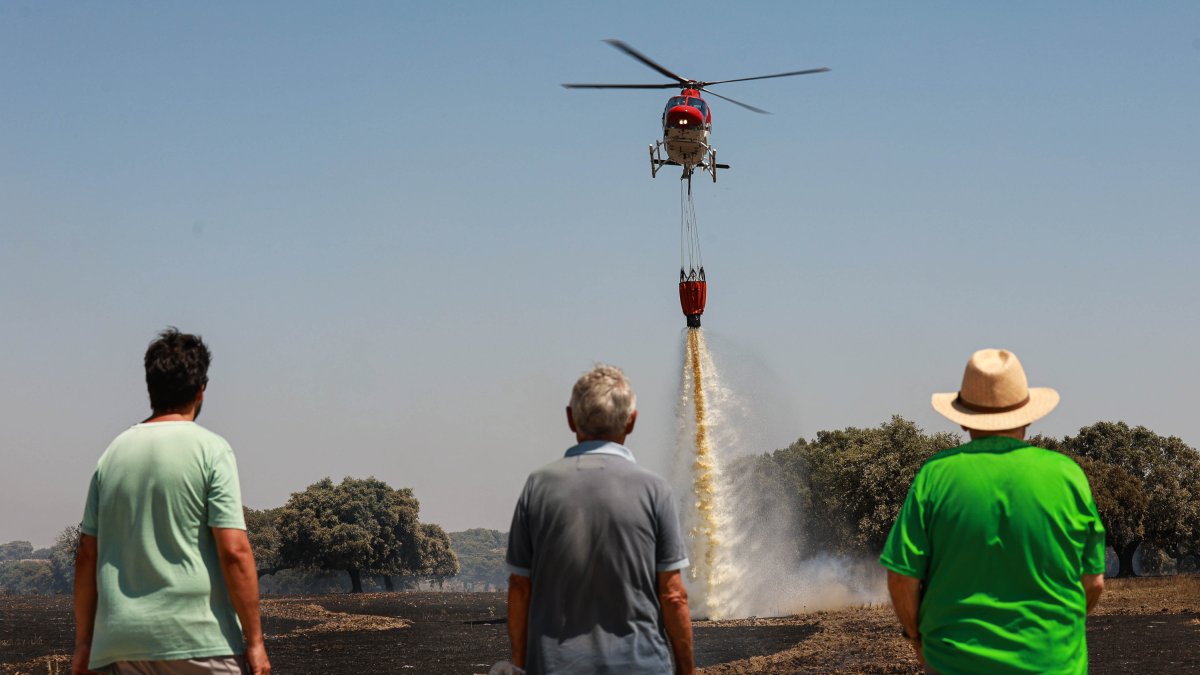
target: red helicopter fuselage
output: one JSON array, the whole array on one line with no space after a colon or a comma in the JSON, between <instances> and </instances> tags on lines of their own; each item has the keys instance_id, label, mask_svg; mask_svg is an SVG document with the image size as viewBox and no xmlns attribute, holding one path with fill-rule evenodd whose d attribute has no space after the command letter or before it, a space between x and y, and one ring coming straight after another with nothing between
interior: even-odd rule
<instances>
[{"instance_id":1,"label":"red helicopter fuselage","mask_svg":"<svg viewBox=\"0 0 1200 675\"><path fill-rule=\"evenodd\" d=\"M684 89L679 95L671 97L667 103L662 116L663 134L663 142L670 160L681 165L687 170L704 163L709 150L709 137L711 130L711 111L696 89Z\"/></svg>"}]
</instances>

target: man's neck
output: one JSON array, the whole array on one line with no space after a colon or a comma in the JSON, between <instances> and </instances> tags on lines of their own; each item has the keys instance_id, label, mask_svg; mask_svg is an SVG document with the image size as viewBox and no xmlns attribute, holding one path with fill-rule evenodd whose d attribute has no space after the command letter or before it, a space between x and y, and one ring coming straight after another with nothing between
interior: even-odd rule
<instances>
[{"instance_id":1,"label":"man's neck","mask_svg":"<svg viewBox=\"0 0 1200 675\"><path fill-rule=\"evenodd\" d=\"M577 433L576 436L577 443L592 442L603 442L614 443L619 445L623 445L627 435L622 435L618 437L601 437L587 436Z\"/></svg>"},{"instance_id":2,"label":"man's neck","mask_svg":"<svg viewBox=\"0 0 1200 675\"><path fill-rule=\"evenodd\" d=\"M177 412L155 413L149 418L143 421L143 423L176 422L192 422L195 418L194 409L186 412Z\"/></svg>"},{"instance_id":3,"label":"man's neck","mask_svg":"<svg viewBox=\"0 0 1200 675\"><path fill-rule=\"evenodd\" d=\"M988 437L1002 437L1013 438L1019 440L1025 440L1027 427L1021 427L1015 429L992 431L983 431L966 428L972 441Z\"/></svg>"}]
</instances>

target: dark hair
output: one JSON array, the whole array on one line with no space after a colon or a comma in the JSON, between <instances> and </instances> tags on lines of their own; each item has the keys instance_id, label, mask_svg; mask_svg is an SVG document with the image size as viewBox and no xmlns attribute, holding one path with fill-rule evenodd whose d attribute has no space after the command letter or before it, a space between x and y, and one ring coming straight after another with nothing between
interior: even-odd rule
<instances>
[{"instance_id":1,"label":"dark hair","mask_svg":"<svg viewBox=\"0 0 1200 675\"><path fill-rule=\"evenodd\" d=\"M208 381L207 374L212 354L199 336L181 333L176 327L167 327L148 347L144 359L147 386L152 410L157 414L181 410L190 405Z\"/></svg>"}]
</instances>

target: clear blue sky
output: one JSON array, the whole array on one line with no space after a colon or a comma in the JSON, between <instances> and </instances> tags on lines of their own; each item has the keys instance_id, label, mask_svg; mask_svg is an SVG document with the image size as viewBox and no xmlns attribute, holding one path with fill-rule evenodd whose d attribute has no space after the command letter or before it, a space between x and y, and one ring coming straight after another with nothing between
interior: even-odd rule
<instances>
[{"instance_id":1,"label":"clear blue sky","mask_svg":"<svg viewBox=\"0 0 1200 675\"><path fill-rule=\"evenodd\" d=\"M269 508L323 476L372 475L416 490L425 518L449 528L505 527L525 475L571 443L561 414L573 379L597 359L624 366L640 393L641 423L630 444L644 464L664 472L671 464L683 321L677 301L678 181L669 172L651 181L646 158L668 92L566 91L561 82L658 82L659 76L600 42L620 37L686 77L725 79L826 65L831 74L722 86L717 91L777 113L762 117L713 98L715 146L733 169L696 190L710 290L704 324L719 365L754 413L746 450L770 450L822 429L876 425L897 412L932 430L951 429L929 409L929 393L956 389L963 364L976 347L1009 347L1021 355L1033 384L1057 387L1064 403L1035 430L1062 436L1099 419L1123 419L1195 443L1200 234L1200 5L1190 2L824 3L1 3L0 14L0 538L48 543L58 529L78 520L90 470L112 436L147 413L139 358L154 333L168 324L203 334L216 355L202 423L229 438L238 454L246 504Z\"/></svg>"}]
</instances>

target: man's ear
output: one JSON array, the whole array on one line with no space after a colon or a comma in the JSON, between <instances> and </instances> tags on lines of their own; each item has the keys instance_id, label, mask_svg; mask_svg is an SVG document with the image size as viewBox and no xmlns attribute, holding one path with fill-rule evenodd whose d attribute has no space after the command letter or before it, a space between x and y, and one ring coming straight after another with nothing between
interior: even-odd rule
<instances>
[{"instance_id":1,"label":"man's ear","mask_svg":"<svg viewBox=\"0 0 1200 675\"><path fill-rule=\"evenodd\" d=\"M570 429L573 433L577 433L576 424L573 418L573 414L570 406L566 406L566 414L568 425Z\"/></svg>"},{"instance_id":2,"label":"man's ear","mask_svg":"<svg viewBox=\"0 0 1200 675\"><path fill-rule=\"evenodd\" d=\"M631 414L624 433L627 435L631 434L633 430L637 420L637 410L635 409Z\"/></svg>"}]
</instances>

